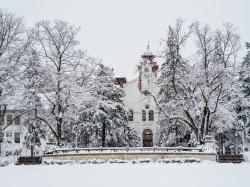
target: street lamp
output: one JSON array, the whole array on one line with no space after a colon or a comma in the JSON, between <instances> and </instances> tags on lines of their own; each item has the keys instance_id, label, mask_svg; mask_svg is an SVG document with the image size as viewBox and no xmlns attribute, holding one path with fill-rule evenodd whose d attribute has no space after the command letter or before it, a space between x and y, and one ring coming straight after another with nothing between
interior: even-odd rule
<instances>
[{"instance_id":1,"label":"street lamp","mask_svg":"<svg viewBox=\"0 0 250 187\"><path fill-rule=\"evenodd\" d=\"M241 122L242 132L242 141L243 153L244 155L245 149L245 127L246 129L245 124L244 122Z\"/></svg>"},{"instance_id":2,"label":"street lamp","mask_svg":"<svg viewBox=\"0 0 250 187\"><path fill-rule=\"evenodd\" d=\"M75 137L76 135L75 140L75 147L78 147L78 126L77 122L78 118L78 110L76 105L73 105L74 109L74 123L73 130L75 133Z\"/></svg>"},{"instance_id":3,"label":"street lamp","mask_svg":"<svg viewBox=\"0 0 250 187\"><path fill-rule=\"evenodd\" d=\"M4 135L4 133L2 132L0 132L0 157L2 153L1 150L1 145L3 141Z\"/></svg>"},{"instance_id":4,"label":"street lamp","mask_svg":"<svg viewBox=\"0 0 250 187\"><path fill-rule=\"evenodd\" d=\"M78 125L74 125L76 126L73 126L73 132L75 132L75 146L77 149L78 145L78 128L77 130Z\"/></svg>"}]
</instances>

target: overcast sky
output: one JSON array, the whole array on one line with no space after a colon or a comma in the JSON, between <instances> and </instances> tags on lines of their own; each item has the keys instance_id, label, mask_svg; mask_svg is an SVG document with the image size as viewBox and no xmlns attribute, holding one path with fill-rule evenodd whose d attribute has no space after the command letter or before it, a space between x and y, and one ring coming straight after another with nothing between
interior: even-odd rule
<instances>
[{"instance_id":1,"label":"overcast sky","mask_svg":"<svg viewBox=\"0 0 250 187\"><path fill-rule=\"evenodd\" d=\"M114 67L116 76L125 76L130 79L136 76L135 72L136 66L140 59L140 55L146 50L147 41L150 41L151 50L156 52L160 49L159 44L159 40L165 36L168 25L173 23L179 17L185 18L190 22L197 20L211 25L212 27L217 28L221 26L223 22L230 22L237 26L243 42L250 41L250 0L0 0L0 8L13 12L17 15L24 17L27 25L31 27L37 22L43 19L51 20L58 19L64 20L81 27L81 31L79 37L83 49L86 49L91 56L97 57L103 59L103 63L108 65Z\"/></svg>"}]
</instances>

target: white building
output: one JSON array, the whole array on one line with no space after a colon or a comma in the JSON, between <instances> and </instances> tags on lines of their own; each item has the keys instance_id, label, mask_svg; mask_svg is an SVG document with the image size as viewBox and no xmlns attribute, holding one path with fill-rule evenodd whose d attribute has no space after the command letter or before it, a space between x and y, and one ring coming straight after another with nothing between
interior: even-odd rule
<instances>
[{"instance_id":1,"label":"white building","mask_svg":"<svg viewBox=\"0 0 250 187\"><path fill-rule=\"evenodd\" d=\"M157 75L158 67L157 63L155 61L155 57L148 47L146 52L141 56L141 61L138 66L138 77L135 79L127 82L125 78L117 78L116 80L119 85L123 88L126 94L123 100L125 105L129 110L131 114L129 117L129 122L138 132L141 137L141 146L148 147L157 146L157 129L158 113L158 109L153 96L158 90L156 86ZM143 94L146 90L149 94Z\"/></svg>"},{"instance_id":2,"label":"white building","mask_svg":"<svg viewBox=\"0 0 250 187\"><path fill-rule=\"evenodd\" d=\"M28 127L24 124L24 120L23 115L20 115L20 111L16 110L7 110L4 114L3 118L2 131L2 141L0 146L1 150L0 153L7 156L10 155L26 156L30 156L31 152L31 150L25 147L25 137L27 130ZM37 155L41 155L43 152L45 141L41 142L43 146L38 147L36 146L34 150L34 154Z\"/></svg>"},{"instance_id":3,"label":"white building","mask_svg":"<svg viewBox=\"0 0 250 187\"><path fill-rule=\"evenodd\" d=\"M3 130L2 137L3 142L1 144L1 152L3 155L7 155L20 154L22 150L23 146L24 138L24 132L23 134L24 128L23 123L18 111L16 111L10 110L12 111L6 111L3 117L3 122L2 126Z\"/></svg>"}]
</instances>

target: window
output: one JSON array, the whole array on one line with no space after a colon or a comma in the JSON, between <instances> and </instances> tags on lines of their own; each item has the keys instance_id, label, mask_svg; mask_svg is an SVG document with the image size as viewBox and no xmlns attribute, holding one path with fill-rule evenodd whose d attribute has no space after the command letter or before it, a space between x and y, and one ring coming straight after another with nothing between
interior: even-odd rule
<instances>
[{"instance_id":1,"label":"window","mask_svg":"<svg viewBox=\"0 0 250 187\"><path fill-rule=\"evenodd\" d=\"M129 120L128 118L129 121L133 121L133 110L129 110Z\"/></svg>"},{"instance_id":2,"label":"window","mask_svg":"<svg viewBox=\"0 0 250 187\"><path fill-rule=\"evenodd\" d=\"M5 125L5 120L3 115L0 115L0 122L2 122L2 125Z\"/></svg>"},{"instance_id":3,"label":"window","mask_svg":"<svg viewBox=\"0 0 250 187\"><path fill-rule=\"evenodd\" d=\"M142 121L146 121L146 111L144 110L142 110Z\"/></svg>"},{"instance_id":4,"label":"window","mask_svg":"<svg viewBox=\"0 0 250 187\"><path fill-rule=\"evenodd\" d=\"M12 115L7 115L7 125L11 125L12 123Z\"/></svg>"},{"instance_id":5,"label":"window","mask_svg":"<svg viewBox=\"0 0 250 187\"><path fill-rule=\"evenodd\" d=\"M149 112L149 121L154 121L154 112L155 111L151 110Z\"/></svg>"},{"instance_id":6,"label":"window","mask_svg":"<svg viewBox=\"0 0 250 187\"><path fill-rule=\"evenodd\" d=\"M12 138L12 132L6 132L6 138Z\"/></svg>"},{"instance_id":7,"label":"window","mask_svg":"<svg viewBox=\"0 0 250 187\"><path fill-rule=\"evenodd\" d=\"M15 125L20 125L20 116L16 116L15 119Z\"/></svg>"},{"instance_id":8,"label":"window","mask_svg":"<svg viewBox=\"0 0 250 187\"><path fill-rule=\"evenodd\" d=\"M20 143L20 133L19 132L15 132L14 135L14 139L15 143Z\"/></svg>"},{"instance_id":9,"label":"window","mask_svg":"<svg viewBox=\"0 0 250 187\"><path fill-rule=\"evenodd\" d=\"M13 143L13 136L12 132L6 132L5 138L5 142L9 143Z\"/></svg>"},{"instance_id":10,"label":"window","mask_svg":"<svg viewBox=\"0 0 250 187\"><path fill-rule=\"evenodd\" d=\"M5 154L5 156L11 156L12 155L12 151L6 151Z\"/></svg>"}]
</instances>

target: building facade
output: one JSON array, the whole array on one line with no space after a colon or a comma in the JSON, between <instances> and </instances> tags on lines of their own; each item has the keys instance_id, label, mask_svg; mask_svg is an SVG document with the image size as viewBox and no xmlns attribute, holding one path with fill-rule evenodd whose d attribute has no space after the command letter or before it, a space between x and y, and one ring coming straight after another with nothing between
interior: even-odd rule
<instances>
[{"instance_id":1,"label":"building facade","mask_svg":"<svg viewBox=\"0 0 250 187\"><path fill-rule=\"evenodd\" d=\"M22 119L19 115L19 112L14 110L8 110L10 111L6 111L3 117L2 119L1 117L2 123L2 133L1 141L2 139L1 146L1 153L4 155L18 155L22 152L24 139L24 127Z\"/></svg>"},{"instance_id":2,"label":"building facade","mask_svg":"<svg viewBox=\"0 0 250 187\"><path fill-rule=\"evenodd\" d=\"M147 51L141 56L141 60L137 67L138 69L138 76L137 78L127 82L125 78L118 78L117 81L120 86L124 89L126 95L123 100L124 104L128 108L130 113L129 120L130 125L134 127L140 135L141 139L141 146L148 147L157 146L157 123L159 114L158 112L158 108L154 99L155 92L156 94L158 90L156 85L158 69L158 66L155 60L155 56L150 50L148 45Z\"/></svg>"},{"instance_id":3,"label":"building facade","mask_svg":"<svg viewBox=\"0 0 250 187\"><path fill-rule=\"evenodd\" d=\"M16 110L7 110L1 118L2 122L1 131L1 136L0 151L1 155L10 156L8 155L26 156L30 156L31 154L31 149L26 147L25 142L25 137L27 133L28 127L25 123L24 119L25 115L20 115L20 111ZM40 147L36 146L35 147L33 151L34 155L42 155L45 148L46 143L45 140L41 142L42 144Z\"/></svg>"}]
</instances>

